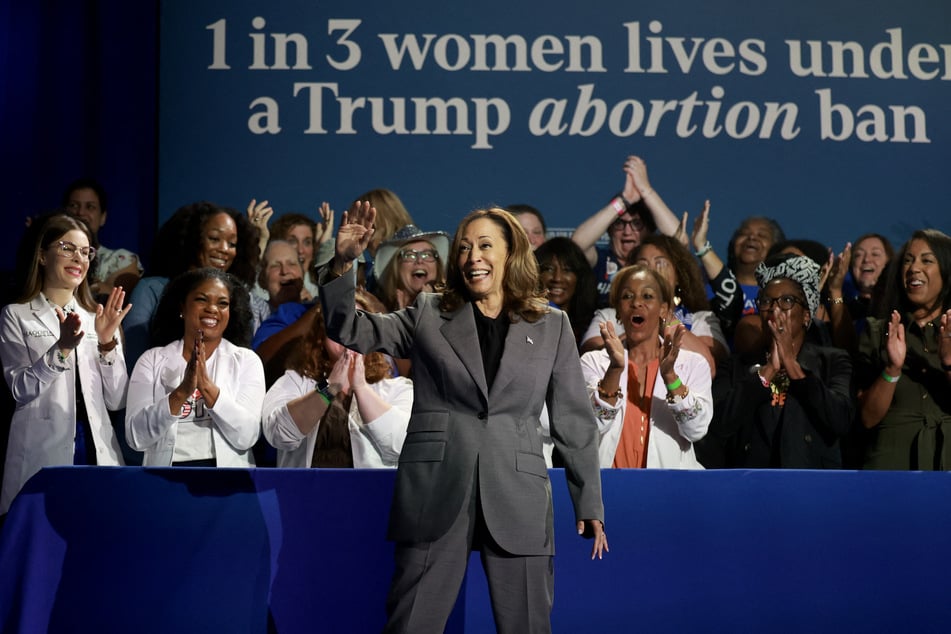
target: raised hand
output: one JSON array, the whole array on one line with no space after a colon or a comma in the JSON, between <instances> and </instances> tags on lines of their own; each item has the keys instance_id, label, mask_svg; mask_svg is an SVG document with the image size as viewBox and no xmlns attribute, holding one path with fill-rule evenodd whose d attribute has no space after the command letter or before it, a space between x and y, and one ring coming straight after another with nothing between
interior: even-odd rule
<instances>
[{"instance_id":1,"label":"raised hand","mask_svg":"<svg viewBox=\"0 0 951 634\"><path fill-rule=\"evenodd\" d=\"M351 207L343 216L337 235L335 246L335 256L339 264L351 262L364 252L368 246L373 233L376 213L375 208L371 207L369 202L357 201Z\"/></svg>"},{"instance_id":2,"label":"raised hand","mask_svg":"<svg viewBox=\"0 0 951 634\"><path fill-rule=\"evenodd\" d=\"M675 362L679 354L681 347L683 338L686 332L686 327L680 323L663 326L663 342L660 357L658 370L663 377L676 371L674 369Z\"/></svg>"},{"instance_id":3,"label":"raised hand","mask_svg":"<svg viewBox=\"0 0 951 634\"><path fill-rule=\"evenodd\" d=\"M323 202L318 210L320 216L320 220L317 225L317 245L323 244L333 236L334 220L334 211L330 207L329 202Z\"/></svg>"},{"instance_id":4,"label":"raised hand","mask_svg":"<svg viewBox=\"0 0 951 634\"><path fill-rule=\"evenodd\" d=\"M849 269L851 260L851 253L852 245L849 241L845 246L842 252L833 258L829 271L827 281L827 290L830 295L834 295L834 299L842 296L842 290L845 276Z\"/></svg>"},{"instance_id":5,"label":"raised hand","mask_svg":"<svg viewBox=\"0 0 951 634\"><path fill-rule=\"evenodd\" d=\"M898 376L904 364L907 351L904 326L901 322L901 317L897 310L893 310L890 317L886 332L886 350L888 358L888 367L886 370L890 376ZM942 315L942 321L946 320L946 315Z\"/></svg>"},{"instance_id":6,"label":"raised hand","mask_svg":"<svg viewBox=\"0 0 951 634\"><path fill-rule=\"evenodd\" d=\"M364 387L367 385L365 374L365 366L364 355L353 351L352 356L352 365L351 386L353 390Z\"/></svg>"},{"instance_id":7,"label":"raised hand","mask_svg":"<svg viewBox=\"0 0 951 634\"><path fill-rule=\"evenodd\" d=\"M700 214L695 220L691 237L691 241L694 247L694 251L698 251L704 247L708 241L709 222L710 200L705 200L703 208Z\"/></svg>"},{"instance_id":8,"label":"raised hand","mask_svg":"<svg viewBox=\"0 0 951 634\"><path fill-rule=\"evenodd\" d=\"M823 289L824 288L835 262L835 256L832 250L830 248L829 251L827 261L821 266L819 274L819 281L818 288Z\"/></svg>"},{"instance_id":9,"label":"raised hand","mask_svg":"<svg viewBox=\"0 0 951 634\"><path fill-rule=\"evenodd\" d=\"M649 195L652 191L647 173L646 162L638 156L628 156L625 165L625 170L630 176L633 186L636 188L638 200ZM628 202L634 202L629 199Z\"/></svg>"},{"instance_id":10,"label":"raised hand","mask_svg":"<svg viewBox=\"0 0 951 634\"><path fill-rule=\"evenodd\" d=\"M599 325L601 336L604 342L604 347L609 356L611 366L617 368L623 368L625 363L624 345L617 333L615 331L613 322L601 322Z\"/></svg>"},{"instance_id":11,"label":"raised hand","mask_svg":"<svg viewBox=\"0 0 951 634\"><path fill-rule=\"evenodd\" d=\"M123 287L113 287L105 303L97 306L95 321L95 330L100 344L107 344L113 340L120 324L131 309L131 305L124 307L125 293Z\"/></svg>"},{"instance_id":12,"label":"raised hand","mask_svg":"<svg viewBox=\"0 0 951 634\"><path fill-rule=\"evenodd\" d=\"M681 220L673 237L685 247L689 249L690 241L687 234L688 212L684 211Z\"/></svg>"},{"instance_id":13,"label":"raised hand","mask_svg":"<svg viewBox=\"0 0 951 634\"><path fill-rule=\"evenodd\" d=\"M328 383L339 387L340 393L345 394L349 393L351 389L351 376L354 352L348 349L344 349L343 352L334 365L328 377Z\"/></svg>"},{"instance_id":14,"label":"raised hand","mask_svg":"<svg viewBox=\"0 0 951 634\"><path fill-rule=\"evenodd\" d=\"M247 212L249 220L259 231L259 240L262 250L267 243L269 238L268 222L275 211L269 205L268 201L264 200L259 203L253 198L249 203L247 208Z\"/></svg>"},{"instance_id":15,"label":"raised hand","mask_svg":"<svg viewBox=\"0 0 951 634\"><path fill-rule=\"evenodd\" d=\"M77 312L73 312L66 314L60 307L54 306L55 312L60 324L60 334L57 344L58 348L66 355L72 350L76 348L82 340L85 334L83 330L80 316Z\"/></svg>"}]
</instances>

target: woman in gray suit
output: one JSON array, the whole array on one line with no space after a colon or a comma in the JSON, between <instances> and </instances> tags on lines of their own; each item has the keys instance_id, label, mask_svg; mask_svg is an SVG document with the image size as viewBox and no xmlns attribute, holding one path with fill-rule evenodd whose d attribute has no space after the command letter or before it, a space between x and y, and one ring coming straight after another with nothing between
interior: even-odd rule
<instances>
[{"instance_id":1,"label":"woman in gray suit","mask_svg":"<svg viewBox=\"0 0 951 634\"><path fill-rule=\"evenodd\" d=\"M549 632L553 589L553 522L551 492L537 421L544 405L548 404L553 442L564 461L579 534L594 538L592 559L608 549L603 523L597 427L589 407L572 329L565 314L549 307L539 292L538 269L526 234L512 215L498 208L473 211L461 222L452 244L445 288L439 293L421 293L412 306L386 315L354 311L355 274L353 261L365 249L373 234L375 211L368 203L357 203L344 216L337 236L335 257L321 273L321 296L329 337L361 352L383 351L397 358L412 358L415 395L412 413L400 459L387 537L396 542L396 568L387 605L387 631L441 632L452 609L472 550L480 550L499 632Z\"/></svg>"}]
</instances>

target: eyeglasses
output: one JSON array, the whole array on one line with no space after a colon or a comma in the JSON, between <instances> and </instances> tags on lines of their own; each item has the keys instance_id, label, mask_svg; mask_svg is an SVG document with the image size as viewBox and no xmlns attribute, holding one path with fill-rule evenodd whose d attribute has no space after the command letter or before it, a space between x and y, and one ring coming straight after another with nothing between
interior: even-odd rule
<instances>
[{"instance_id":1,"label":"eyeglasses","mask_svg":"<svg viewBox=\"0 0 951 634\"><path fill-rule=\"evenodd\" d=\"M49 248L55 249L57 255L64 258L68 258L72 259L78 255L87 261L91 261L95 258L96 252L96 248L89 246L85 247L81 247L69 241L61 241L51 244Z\"/></svg>"},{"instance_id":2,"label":"eyeglasses","mask_svg":"<svg viewBox=\"0 0 951 634\"><path fill-rule=\"evenodd\" d=\"M419 261L424 262L434 261L439 259L438 253L434 250L430 249L421 250L409 249L404 249L399 252L400 260L404 262L415 262Z\"/></svg>"},{"instance_id":3,"label":"eyeglasses","mask_svg":"<svg viewBox=\"0 0 951 634\"><path fill-rule=\"evenodd\" d=\"M630 220L616 219L610 226L610 230L615 231L621 231L626 227L628 227L635 231L639 232L644 230L645 226L643 222L640 218L635 218Z\"/></svg>"},{"instance_id":4,"label":"eyeglasses","mask_svg":"<svg viewBox=\"0 0 951 634\"><path fill-rule=\"evenodd\" d=\"M767 295L759 295L756 299L756 305L760 311L766 311L771 310L774 304L778 304L780 309L784 311L789 311L797 304L807 308L806 302L798 297L793 295L784 295L774 298Z\"/></svg>"}]
</instances>

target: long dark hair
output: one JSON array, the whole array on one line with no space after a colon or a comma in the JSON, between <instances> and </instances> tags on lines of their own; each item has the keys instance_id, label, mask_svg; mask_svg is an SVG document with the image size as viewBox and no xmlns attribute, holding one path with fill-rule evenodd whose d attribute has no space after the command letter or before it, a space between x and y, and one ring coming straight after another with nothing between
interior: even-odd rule
<instances>
[{"instance_id":1,"label":"long dark hair","mask_svg":"<svg viewBox=\"0 0 951 634\"><path fill-rule=\"evenodd\" d=\"M534 252L539 266L545 266L555 259L562 266L572 271L576 278L575 292L564 309L567 314L576 338L580 342L580 338L592 320L598 301L597 283L592 269L580 247L569 238L561 236L552 238L541 244Z\"/></svg>"},{"instance_id":2,"label":"long dark hair","mask_svg":"<svg viewBox=\"0 0 951 634\"><path fill-rule=\"evenodd\" d=\"M188 294L205 281L216 279L220 281L227 287L230 296L229 321L222 336L232 344L243 347L250 347L252 334L252 319L249 290L239 279L232 274L210 267L204 267L187 271L170 281L164 291L152 320L150 345L154 347L163 346L184 337L184 323L181 315L183 305Z\"/></svg>"},{"instance_id":3,"label":"long dark hair","mask_svg":"<svg viewBox=\"0 0 951 634\"><path fill-rule=\"evenodd\" d=\"M904 259L913 241L921 240L927 243L933 252L941 275L942 289L934 305L930 306L929 311L940 307L943 312L951 309L951 237L936 229L916 230L891 261L882 276L886 279L880 301L873 308L875 316L884 319L888 318L892 310L898 310L903 316L916 308L909 302L905 289L902 270Z\"/></svg>"}]
</instances>

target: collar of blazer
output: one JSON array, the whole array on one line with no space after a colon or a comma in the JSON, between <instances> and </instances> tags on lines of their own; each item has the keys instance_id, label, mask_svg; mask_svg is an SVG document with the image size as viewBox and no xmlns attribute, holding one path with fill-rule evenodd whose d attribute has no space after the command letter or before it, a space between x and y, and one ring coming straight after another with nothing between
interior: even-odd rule
<instances>
[{"instance_id":1,"label":"collar of blazer","mask_svg":"<svg viewBox=\"0 0 951 634\"><path fill-rule=\"evenodd\" d=\"M60 326L59 319L53 307L45 298L46 297L41 294L30 300L30 308L33 313L50 331L54 337L58 338L60 333ZM82 310L79 315L82 317Z\"/></svg>"},{"instance_id":2,"label":"collar of blazer","mask_svg":"<svg viewBox=\"0 0 951 634\"><path fill-rule=\"evenodd\" d=\"M439 328L447 343L467 370L487 403L490 396L486 381L472 303L466 303L457 311L441 313L445 323ZM501 362L491 392L495 394L503 390L518 376L525 373L527 360L535 356L533 347L552 343L544 340L541 327L552 315L548 314L531 323L521 319L510 324L504 347Z\"/></svg>"}]
</instances>

